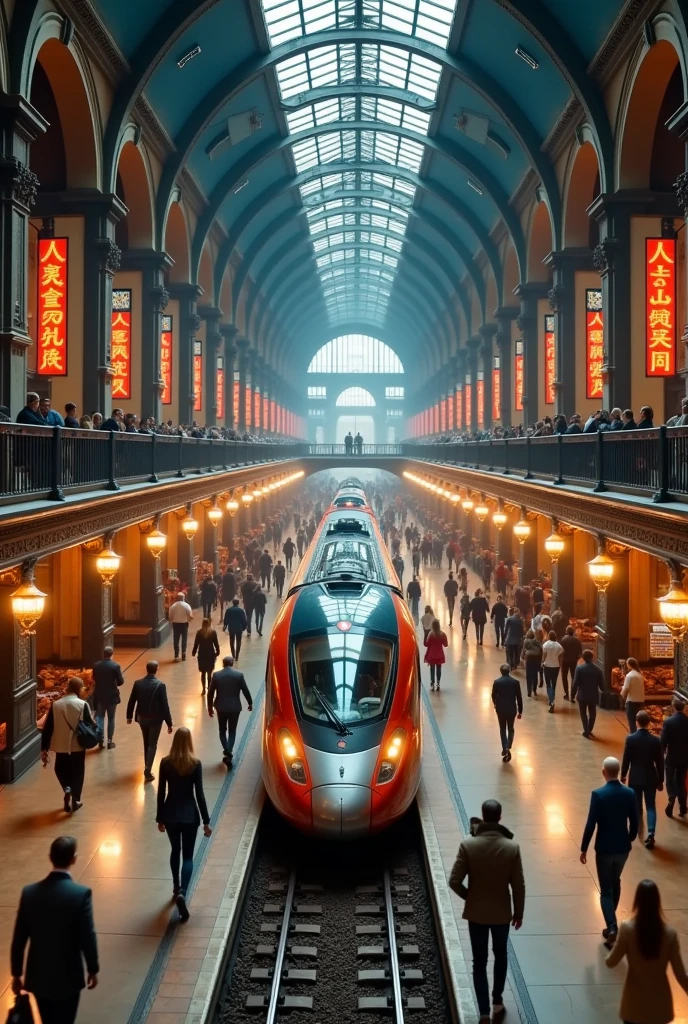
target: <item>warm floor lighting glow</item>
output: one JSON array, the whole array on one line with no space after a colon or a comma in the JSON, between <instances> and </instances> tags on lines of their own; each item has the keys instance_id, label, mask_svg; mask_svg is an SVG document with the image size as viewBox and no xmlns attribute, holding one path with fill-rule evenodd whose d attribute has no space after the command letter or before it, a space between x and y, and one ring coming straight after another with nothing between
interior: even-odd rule
<instances>
[{"instance_id":1,"label":"warm floor lighting glow","mask_svg":"<svg viewBox=\"0 0 688 1024\"><path fill-rule=\"evenodd\" d=\"M103 856L110 856L117 857L121 856L122 851L122 847L120 842L116 840L107 840L100 844L99 851Z\"/></svg>"}]
</instances>

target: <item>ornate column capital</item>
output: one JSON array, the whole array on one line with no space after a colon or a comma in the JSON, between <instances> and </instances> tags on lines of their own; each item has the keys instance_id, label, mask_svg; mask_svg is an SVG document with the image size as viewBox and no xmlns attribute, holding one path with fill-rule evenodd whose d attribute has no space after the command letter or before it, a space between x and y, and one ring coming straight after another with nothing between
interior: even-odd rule
<instances>
[{"instance_id":1,"label":"ornate column capital","mask_svg":"<svg viewBox=\"0 0 688 1024\"><path fill-rule=\"evenodd\" d=\"M170 282L168 286L169 293L172 298L177 300L196 303L202 292L200 286L186 282Z\"/></svg>"},{"instance_id":2,"label":"ornate column capital","mask_svg":"<svg viewBox=\"0 0 688 1024\"><path fill-rule=\"evenodd\" d=\"M510 321L515 320L519 314L520 310L518 306L514 305L515 306L502 306L495 309L493 315L498 320Z\"/></svg>"}]
</instances>

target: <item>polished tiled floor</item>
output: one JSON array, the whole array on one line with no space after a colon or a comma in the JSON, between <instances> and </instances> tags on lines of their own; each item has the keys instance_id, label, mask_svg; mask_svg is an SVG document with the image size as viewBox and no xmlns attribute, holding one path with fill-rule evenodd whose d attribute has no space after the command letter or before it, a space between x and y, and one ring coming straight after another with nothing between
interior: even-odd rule
<instances>
[{"instance_id":1,"label":"polished tiled floor","mask_svg":"<svg viewBox=\"0 0 688 1024\"><path fill-rule=\"evenodd\" d=\"M523 852L528 894L523 930L512 936L515 961L506 998L510 1019L547 1024L605 1024L615 1020L624 967L607 970L600 938L601 920L594 866L578 863L579 844L591 789L601 783L600 768L604 755L621 752L625 735L624 717L606 712L599 714L595 742L582 739L577 709L560 701L555 715L548 715L544 698L528 702L518 727L512 764L501 764L498 731L488 695L502 657L488 628L485 648L476 648L474 637L463 643L459 628L453 627L441 692L427 695L423 786L448 874L461 836L463 818L479 813L481 800L494 795L504 804L504 822L514 830ZM167 840L155 827L155 786L143 786L139 731L126 726L121 708L114 751L88 753L84 806L74 818L64 815L52 769L34 768L16 784L0 790L0 963L0 1018L9 1003L8 949L20 887L47 872L47 846L56 835L70 833L81 842L76 877L92 887L102 966L99 989L83 996L78 1024L121 1024L146 1018L149 1024L197 1024L200 991L217 953L244 827L259 790L259 730L253 731L221 816L191 903L192 921L170 937L171 904ZM683 877L688 858L687 826L660 813L657 848L651 853L637 843L624 873L621 914L627 914L635 883L648 875L660 883L668 919L677 926L688 958L688 898ZM227 774L220 762L215 723L205 713L194 662L174 663L169 642L157 652L161 678L167 682L174 722L190 726L204 764L205 788L212 810ZM274 591L269 600L265 637L246 640L240 663L252 690L258 692L263 678L268 632L277 607ZM427 569L423 574L423 603L430 603L446 624L441 587L447 573ZM146 652L117 651L126 670L125 699L135 678L144 673ZM470 987L470 953L460 899L451 896L466 962L462 985ZM167 964L143 1001L140 993L155 957L160 955L162 941ZM688 1024L688 998L676 991L677 1020ZM246 712L240 718L240 734L251 722ZM165 754L170 740L163 734L159 754ZM470 1011L465 1013L465 1024L473 1024Z\"/></svg>"}]
</instances>

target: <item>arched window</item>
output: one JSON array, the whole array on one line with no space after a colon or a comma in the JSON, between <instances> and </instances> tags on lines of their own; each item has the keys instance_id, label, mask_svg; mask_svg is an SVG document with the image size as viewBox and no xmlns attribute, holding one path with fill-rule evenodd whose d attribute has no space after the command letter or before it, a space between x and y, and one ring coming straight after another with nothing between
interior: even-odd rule
<instances>
[{"instance_id":1,"label":"arched window","mask_svg":"<svg viewBox=\"0 0 688 1024\"><path fill-rule=\"evenodd\" d=\"M366 335L356 334L348 334L334 339L322 347L313 358L308 368L308 373L392 373L399 374L404 372L403 365L394 351L382 341Z\"/></svg>"},{"instance_id":2,"label":"arched window","mask_svg":"<svg viewBox=\"0 0 688 1024\"><path fill-rule=\"evenodd\" d=\"M354 386L346 389L339 395L336 401L336 406L341 407L352 407L375 406L375 401L370 392L363 388Z\"/></svg>"}]
</instances>

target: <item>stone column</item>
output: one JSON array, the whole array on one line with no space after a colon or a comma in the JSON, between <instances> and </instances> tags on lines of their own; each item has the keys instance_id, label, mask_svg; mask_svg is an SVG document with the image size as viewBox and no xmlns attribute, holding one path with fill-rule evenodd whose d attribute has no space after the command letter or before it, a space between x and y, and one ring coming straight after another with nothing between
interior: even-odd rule
<instances>
[{"instance_id":1,"label":"stone column","mask_svg":"<svg viewBox=\"0 0 688 1024\"><path fill-rule=\"evenodd\" d=\"M516 320L516 325L521 334L523 342L524 372L523 420L526 425L537 421L538 417L539 368L538 347L538 300L546 296L549 290L546 283L527 283L518 285L514 291L521 302L521 311Z\"/></svg>"},{"instance_id":2,"label":"stone column","mask_svg":"<svg viewBox=\"0 0 688 1024\"><path fill-rule=\"evenodd\" d=\"M176 515L178 566L179 580L188 584L188 602L193 609L199 606L199 600L194 563L195 549L195 539L188 539L182 528L183 521L191 512L191 506L189 505L184 509L177 510Z\"/></svg>"},{"instance_id":3,"label":"stone column","mask_svg":"<svg viewBox=\"0 0 688 1024\"><path fill-rule=\"evenodd\" d=\"M18 625L12 614L10 597L24 579L33 579L36 560L32 559L19 566L0 572L0 649L2 653L0 660L0 783L13 782L37 761L40 751L40 737L36 725L36 635L22 636ZM40 621L34 629L41 629Z\"/></svg>"},{"instance_id":4,"label":"stone column","mask_svg":"<svg viewBox=\"0 0 688 1024\"><path fill-rule=\"evenodd\" d=\"M206 323L204 360L205 372L205 405L206 411L205 424L214 427L217 423L217 392L216 388L217 376L217 357L222 354L223 339L220 331L219 322L223 314L219 307L205 306L199 306L197 310L198 314Z\"/></svg>"},{"instance_id":5,"label":"stone column","mask_svg":"<svg viewBox=\"0 0 688 1024\"><path fill-rule=\"evenodd\" d=\"M507 306L496 309L494 313L498 329L495 341L499 351L500 361L500 388L501 422L504 427L512 426L513 416L514 389L513 380L514 355L512 341L512 324L519 314L519 308L514 306Z\"/></svg>"},{"instance_id":6,"label":"stone column","mask_svg":"<svg viewBox=\"0 0 688 1024\"><path fill-rule=\"evenodd\" d=\"M556 530L561 534L565 542L565 547L557 562L552 565L552 610L559 606L570 617L574 612L574 548L573 531L559 524L553 518L552 523L552 533Z\"/></svg>"},{"instance_id":7,"label":"stone column","mask_svg":"<svg viewBox=\"0 0 688 1024\"><path fill-rule=\"evenodd\" d=\"M142 351L141 357L142 379L142 407L140 411L142 419L153 415L157 424L161 417L161 399L164 383L162 379L160 361L162 324L162 316L169 300L169 294L165 288L165 273L174 263L167 254L150 249L128 250L122 254L121 269L139 271L142 275L141 301Z\"/></svg>"},{"instance_id":8,"label":"stone column","mask_svg":"<svg viewBox=\"0 0 688 1024\"><path fill-rule=\"evenodd\" d=\"M0 98L0 154L0 250L3 272L0 276L0 404L5 404L13 417L24 407L26 391L26 350L32 342L28 332L28 227L30 212L36 201L39 179L28 167L30 144L49 127L39 113L21 96L3 94ZM35 325L32 333L38 334ZM0 759L6 755L0 751Z\"/></svg>"},{"instance_id":9,"label":"stone column","mask_svg":"<svg viewBox=\"0 0 688 1024\"><path fill-rule=\"evenodd\" d=\"M556 360L555 365L555 410L569 418L576 410L576 316L585 316L585 309L576 309L576 286L575 276L577 271L589 271L594 268L591 249L570 247L560 251L552 251L544 261L553 273L553 285L548 294L549 305L554 315Z\"/></svg>"},{"instance_id":10,"label":"stone column","mask_svg":"<svg viewBox=\"0 0 688 1024\"><path fill-rule=\"evenodd\" d=\"M498 330L497 324L489 323L483 325L478 329L483 341L480 349L481 367L483 373L484 387L484 420L486 429L491 429L494 421L492 402L492 378L494 347L494 339Z\"/></svg>"},{"instance_id":11,"label":"stone column","mask_svg":"<svg viewBox=\"0 0 688 1024\"><path fill-rule=\"evenodd\" d=\"M115 628L113 617L113 594L112 585L106 585L96 567L97 556L107 545L107 541L112 539L112 535L82 545L81 600L81 658L84 665L91 666L93 662L102 658L104 646L112 645Z\"/></svg>"},{"instance_id":12,"label":"stone column","mask_svg":"<svg viewBox=\"0 0 688 1024\"><path fill-rule=\"evenodd\" d=\"M596 662L604 673L606 691L610 689L612 669L618 666L619 660L627 658L629 651L629 556L626 548L618 556L614 547L614 571L612 579L606 591L597 593L597 623L595 629L597 636ZM618 697L605 692L601 700L602 706L618 706Z\"/></svg>"},{"instance_id":13,"label":"stone column","mask_svg":"<svg viewBox=\"0 0 688 1024\"><path fill-rule=\"evenodd\" d=\"M238 428L239 432L243 434L247 428L246 389L249 370L248 361L248 354L250 343L245 337L237 338L239 378L239 423Z\"/></svg>"},{"instance_id":14,"label":"stone column","mask_svg":"<svg viewBox=\"0 0 688 1024\"><path fill-rule=\"evenodd\" d=\"M169 288L170 295L179 301L179 360L178 393L179 423L191 424L195 416L194 410L195 400L193 384L193 357L195 336L201 325L201 319L197 312L197 299L203 293L199 286L186 283L170 283Z\"/></svg>"},{"instance_id":15,"label":"stone column","mask_svg":"<svg viewBox=\"0 0 688 1024\"><path fill-rule=\"evenodd\" d=\"M478 360L478 352L481 344L481 340L480 336L475 336L468 339L466 346L467 351L466 360L466 387L468 387L468 378L470 375L471 403L471 422L466 424L469 430L474 431L477 429L477 382ZM464 388L464 407L466 400Z\"/></svg>"},{"instance_id":16,"label":"stone column","mask_svg":"<svg viewBox=\"0 0 688 1024\"><path fill-rule=\"evenodd\" d=\"M225 378L225 424L227 428L235 428L233 401L233 392L235 361L238 351L233 342L238 332L237 328L232 325L220 325L220 332L224 340Z\"/></svg>"},{"instance_id":17,"label":"stone column","mask_svg":"<svg viewBox=\"0 0 688 1024\"><path fill-rule=\"evenodd\" d=\"M165 613L161 563L160 558L155 558L148 549L146 537L154 529L159 529L159 517L155 520L139 523L141 541L140 546L140 594L139 621L150 627L148 646L159 647L170 634L170 625Z\"/></svg>"}]
</instances>

